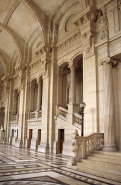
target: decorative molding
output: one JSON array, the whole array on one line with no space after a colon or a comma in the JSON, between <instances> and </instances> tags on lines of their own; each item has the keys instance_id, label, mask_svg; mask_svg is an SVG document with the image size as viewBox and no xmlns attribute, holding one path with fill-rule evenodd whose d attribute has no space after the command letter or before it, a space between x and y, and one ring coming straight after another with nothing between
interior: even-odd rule
<instances>
[{"instance_id":1,"label":"decorative molding","mask_svg":"<svg viewBox=\"0 0 121 185\"><path fill-rule=\"evenodd\" d=\"M73 19L72 20L73 23L80 28L81 27L85 25L86 23L90 21L90 22L94 22L95 21L97 16L97 11L95 7L94 9L94 7L90 5L90 6L87 7L83 12L78 15Z\"/></svg>"},{"instance_id":2,"label":"decorative molding","mask_svg":"<svg viewBox=\"0 0 121 185\"><path fill-rule=\"evenodd\" d=\"M81 43L80 37L81 39L81 34L80 33L76 31L77 32L73 32L76 33L67 39L64 39L63 42L61 42L57 44L57 52L60 52L58 53L63 52L64 49L65 51L65 48L70 47L72 43L73 45L75 41L76 42L78 40L80 40Z\"/></svg>"},{"instance_id":3,"label":"decorative molding","mask_svg":"<svg viewBox=\"0 0 121 185\"><path fill-rule=\"evenodd\" d=\"M35 51L36 53L36 55L43 55L45 53L50 53L51 51L51 49L50 44L44 43L43 43L37 47Z\"/></svg>"}]
</instances>

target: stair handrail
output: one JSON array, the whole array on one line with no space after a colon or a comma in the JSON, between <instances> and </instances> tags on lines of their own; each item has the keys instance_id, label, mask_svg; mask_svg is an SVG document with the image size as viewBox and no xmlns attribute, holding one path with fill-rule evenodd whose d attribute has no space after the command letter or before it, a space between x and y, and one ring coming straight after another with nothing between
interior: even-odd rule
<instances>
[{"instance_id":1,"label":"stair handrail","mask_svg":"<svg viewBox=\"0 0 121 185\"><path fill-rule=\"evenodd\" d=\"M83 136L74 135L76 136L72 138L72 146L71 150L72 148L73 157L71 157L69 163L67 164L72 165L76 165L77 161L79 161L84 158L86 158L89 154L95 150L100 149L103 147L104 143L104 133L95 133L91 134L92 135L81 137Z\"/></svg>"},{"instance_id":2,"label":"stair handrail","mask_svg":"<svg viewBox=\"0 0 121 185\"><path fill-rule=\"evenodd\" d=\"M80 129L82 129L82 115L81 115L78 113L74 113L74 126L75 126Z\"/></svg>"},{"instance_id":3,"label":"stair handrail","mask_svg":"<svg viewBox=\"0 0 121 185\"><path fill-rule=\"evenodd\" d=\"M61 106L58 106L58 116L64 119L66 119L68 112L69 111L65 108Z\"/></svg>"}]
</instances>

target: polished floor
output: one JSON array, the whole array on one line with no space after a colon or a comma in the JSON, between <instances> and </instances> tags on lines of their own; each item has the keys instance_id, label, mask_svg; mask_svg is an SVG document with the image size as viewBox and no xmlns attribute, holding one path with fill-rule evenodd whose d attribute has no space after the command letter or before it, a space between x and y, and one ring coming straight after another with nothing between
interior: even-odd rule
<instances>
[{"instance_id":1,"label":"polished floor","mask_svg":"<svg viewBox=\"0 0 121 185\"><path fill-rule=\"evenodd\" d=\"M4 145L0 144L0 185L17 185L22 184L29 185L33 184L34 185L84 185L89 184L102 185L106 185L113 184L111 185L121 184L121 183L117 183L109 180L87 174L77 171L71 169L66 165L69 160L69 156L55 155L54 153L53 155L41 153L40 152L28 149L23 149L17 148L13 146Z\"/></svg>"}]
</instances>

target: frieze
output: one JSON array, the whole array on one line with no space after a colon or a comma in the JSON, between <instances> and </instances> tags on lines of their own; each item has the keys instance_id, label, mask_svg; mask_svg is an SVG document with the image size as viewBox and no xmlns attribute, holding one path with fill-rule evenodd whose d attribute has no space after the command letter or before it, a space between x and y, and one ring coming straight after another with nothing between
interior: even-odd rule
<instances>
[{"instance_id":1,"label":"frieze","mask_svg":"<svg viewBox=\"0 0 121 185\"><path fill-rule=\"evenodd\" d=\"M57 52L60 52L71 45L72 44L81 38L81 34L79 32L75 34L72 36L72 37L67 40L66 40L62 43L57 45Z\"/></svg>"}]
</instances>

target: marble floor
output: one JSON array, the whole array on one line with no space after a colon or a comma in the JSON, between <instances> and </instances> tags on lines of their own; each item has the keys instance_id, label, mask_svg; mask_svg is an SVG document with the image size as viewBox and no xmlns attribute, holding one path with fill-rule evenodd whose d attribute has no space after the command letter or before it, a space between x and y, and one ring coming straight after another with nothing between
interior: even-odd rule
<instances>
[{"instance_id":1,"label":"marble floor","mask_svg":"<svg viewBox=\"0 0 121 185\"><path fill-rule=\"evenodd\" d=\"M28 149L17 148L13 146L5 145L0 144L0 185L18 185L22 184L27 185L85 185L89 184L102 185L117 185L121 184L121 183L116 183L116 182L105 179L87 174L74 170L73 170L66 166L67 162L68 162L70 157L69 156L65 156L53 154L54 155L41 153L39 152L34 150Z\"/></svg>"}]
</instances>

